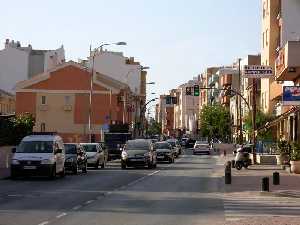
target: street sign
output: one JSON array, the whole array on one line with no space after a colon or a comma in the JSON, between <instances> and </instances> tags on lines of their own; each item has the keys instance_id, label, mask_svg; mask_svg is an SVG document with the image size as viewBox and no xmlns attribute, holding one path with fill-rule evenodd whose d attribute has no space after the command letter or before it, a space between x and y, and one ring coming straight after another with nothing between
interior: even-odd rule
<instances>
[{"instance_id":1,"label":"street sign","mask_svg":"<svg viewBox=\"0 0 300 225\"><path fill-rule=\"evenodd\" d=\"M284 86L283 89L283 98L282 96L283 105L291 105L295 106L296 105L300 105L300 86Z\"/></svg>"},{"instance_id":2,"label":"street sign","mask_svg":"<svg viewBox=\"0 0 300 225\"><path fill-rule=\"evenodd\" d=\"M243 69L243 77L246 78L269 78L273 76L273 70L271 66L255 65L245 65Z\"/></svg>"}]
</instances>

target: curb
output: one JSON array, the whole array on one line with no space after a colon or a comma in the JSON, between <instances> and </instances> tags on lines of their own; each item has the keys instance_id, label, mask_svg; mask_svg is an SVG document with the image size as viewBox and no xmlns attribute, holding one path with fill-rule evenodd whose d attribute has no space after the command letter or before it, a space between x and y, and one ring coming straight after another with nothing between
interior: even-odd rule
<instances>
[{"instance_id":1,"label":"curb","mask_svg":"<svg viewBox=\"0 0 300 225\"><path fill-rule=\"evenodd\" d=\"M300 195L298 194L288 193L272 191L268 192L260 191L259 194L263 196L267 196L282 197L289 197L296 198L300 198Z\"/></svg>"}]
</instances>

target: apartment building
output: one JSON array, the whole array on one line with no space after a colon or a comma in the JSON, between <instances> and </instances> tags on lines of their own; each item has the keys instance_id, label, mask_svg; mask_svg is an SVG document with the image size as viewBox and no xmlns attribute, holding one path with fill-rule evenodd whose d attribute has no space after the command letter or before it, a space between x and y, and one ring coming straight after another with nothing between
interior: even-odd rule
<instances>
[{"instance_id":1,"label":"apartment building","mask_svg":"<svg viewBox=\"0 0 300 225\"><path fill-rule=\"evenodd\" d=\"M298 79L299 77L299 65L300 25L298 21L300 21L300 2L297 0L291 0L285 1L281 0L262 0L262 42L261 63L264 65L269 65L273 67L275 72L273 77L269 79L262 79L261 84L261 106L264 111L272 113L278 117L272 124L274 130L277 130L277 138L284 138L288 140L299 140L300 136L298 129L299 121L299 117L293 105L284 106L282 100L282 86L286 86L299 85Z\"/></svg>"},{"instance_id":2,"label":"apartment building","mask_svg":"<svg viewBox=\"0 0 300 225\"><path fill-rule=\"evenodd\" d=\"M34 76L41 73L45 72L57 66L65 61L65 53L63 45L59 48L54 50L37 50L32 48L32 45L22 46L20 42L12 40L6 39L5 44L5 48L2 50L0 50L0 89L1 89L7 92L12 92L17 82L29 79Z\"/></svg>"},{"instance_id":3,"label":"apartment building","mask_svg":"<svg viewBox=\"0 0 300 225\"><path fill-rule=\"evenodd\" d=\"M92 104L89 103L91 76L91 71L74 62L70 61L59 66L49 71L33 77L25 81L19 82L16 89L16 114L29 113L35 117L36 122L34 127L34 131L58 132L63 138L65 142L85 142L89 140L89 118L91 118L91 132L95 137L97 142L102 139L101 128L113 124L130 124L133 119L132 114L131 93L129 88L126 84L99 73L95 73L93 77L93 81Z\"/></svg>"},{"instance_id":4,"label":"apartment building","mask_svg":"<svg viewBox=\"0 0 300 225\"><path fill-rule=\"evenodd\" d=\"M0 115L10 115L15 113L15 96L13 95L12 94L0 89Z\"/></svg>"}]
</instances>

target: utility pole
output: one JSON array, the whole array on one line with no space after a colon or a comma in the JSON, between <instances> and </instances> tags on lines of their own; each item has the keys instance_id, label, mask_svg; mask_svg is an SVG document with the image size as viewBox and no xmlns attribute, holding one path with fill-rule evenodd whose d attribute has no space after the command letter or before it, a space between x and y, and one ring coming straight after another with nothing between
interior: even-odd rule
<instances>
[{"instance_id":1,"label":"utility pole","mask_svg":"<svg viewBox=\"0 0 300 225\"><path fill-rule=\"evenodd\" d=\"M253 163L256 164L256 98L257 86L257 82L256 78L253 78L252 93L252 124L253 130L252 134L253 150Z\"/></svg>"},{"instance_id":2,"label":"utility pole","mask_svg":"<svg viewBox=\"0 0 300 225\"><path fill-rule=\"evenodd\" d=\"M238 120L239 124L239 143L242 144L243 144L243 135L242 118L242 109L241 100L242 100L240 96L239 97L239 102L238 100L239 106L239 122ZM241 94L241 83L242 85L241 79L241 75L240 64L241 60L242 59L238 58L238 68L239 84L238 82L239 87L239 91Z\"/></svg>"}]
</instances>

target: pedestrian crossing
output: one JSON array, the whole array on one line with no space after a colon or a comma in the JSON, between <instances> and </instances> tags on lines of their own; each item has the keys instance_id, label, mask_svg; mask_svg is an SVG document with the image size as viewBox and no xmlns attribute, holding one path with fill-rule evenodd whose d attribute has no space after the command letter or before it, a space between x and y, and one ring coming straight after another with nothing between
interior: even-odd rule
<instances>
[{"instance_id":1,"label":"pedestrian crossing","mask_svg":"<svg viewBox=\"0 0 300 225\"><path fill-rule=\"evenodd\" d=\"M300 217L300 199L298 198L279 197L266 195L252 195L245 192L243 196L240 192L238 196L231 194L225 194L223 201L224 201L224 205L225 217L227 221L233 221L241 219L248 217Z\"/></svg>"}]
</instances>

